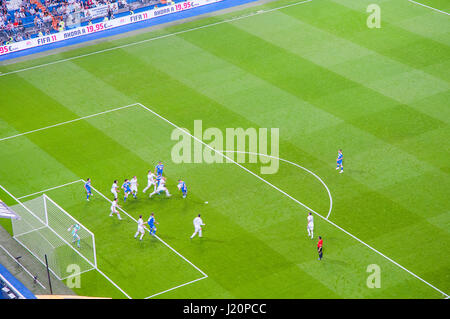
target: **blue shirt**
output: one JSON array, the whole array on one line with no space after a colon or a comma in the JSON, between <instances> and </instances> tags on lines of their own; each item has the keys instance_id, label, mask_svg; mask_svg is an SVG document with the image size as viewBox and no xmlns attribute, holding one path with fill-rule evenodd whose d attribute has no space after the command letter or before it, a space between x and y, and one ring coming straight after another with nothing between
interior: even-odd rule
<instances>
[{"instance_id":1,"label":"blue shirt","mask_svg":"<svg viewBox=\"0 0 450 319\"><path fill-rule=\"evenodd\" d=\"M148 224L150 227L151 228L155 227L154 226L154 222L155 222L154 216L151 216L149 220L148 219Z\"/></svg>"},{"instance_id":2,"label":"blue shirt","mask_svg":"<svg viewBox=\"0 0 450 319\"><path fill-rule=\"evenodd\" d=\"M126 190L126 191L130 190L130 182L125 182L122 186L122 188Z\"/></svg>"},{"instance_id":3,"label":"blue shirt","mask_svg":"<svg viewBox=\"0 0 450 319\"><path fill-rule=\"evenodd\" d=\"M85 184L85 186L86 190L90 191L91 189L91 182L89 181L88 180Z\"/></svg>"},{"instance_id":4,"label":"blue shirt","mask_svg":"<svg viewBox=\"0 0 450 319\"><path fill-rule=\"evenodd\" d=\"M182 192L186 192L187 191L187 187L184 181L183 181L179 182L179 185L181 185L180 188Z\"/></svg>"},{"instance_id":5,"label":"blue shirt","mask_svg":"<svg viewBox=\"0 0 450 319\"><path fill-rule=\"evenodd\" d=\"M159 176L163 174L163 170L164 166L163 164L158 164L156 167L157 175Z\"/></svg>"},{"instance_id":6,"label":"blue shirt","mask_svg":"<svg viewBox=\"0 0 450 319\"><path fill-rule=\"evenodd\" d=\"M337 160L339 161L343 159L343 154L342 153L338 153L338 156Z\"/></svg>"}]
</instances>

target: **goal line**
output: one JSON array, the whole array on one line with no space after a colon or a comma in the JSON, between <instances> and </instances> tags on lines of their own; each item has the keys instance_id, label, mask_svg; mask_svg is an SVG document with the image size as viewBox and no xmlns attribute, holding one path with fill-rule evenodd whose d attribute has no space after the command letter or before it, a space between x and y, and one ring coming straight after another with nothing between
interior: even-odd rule
<instances>
[{"instance_id":1,"label":"goal line","mask_svg":"<svg viewBox=\"0 0 450 319\"><path fill-rule=\"evenodd\" d=\"M165 293L188 285L204 279L208 278L208 275L193 263L176 250L166 242L160 237L155 234L153 236L164 245L168 248L179 257L199 272L202 276L198 278L192 280L170 288L160 292L155 293L143 299L150 299ZM86 180L80 179L74 181L66 183L43 190L19 197L18 199L22 199L38 195L46 192L50 190L55 190L61 188L78 183L84 184ZM99 195L108 202L111 203L113 202L108 198L101 192L97 189L92 186L90 187ZM137 220L122 208L118 207L119 210L136 223L137 223ZM148 227L144 226L145 230L150 233ZM99 271L98 267L94 268ZM132 298L127 295L127 297L131 299ZM125 294L125 292L121 291Z\"/></svg>"},{"instance_id":2,"label":"goal line","mask_svg":"<svg viewBox=\"0 0 450 319\"><path fill-rule=\"evenodd\" d=\"M53 236L54 236L64 243L87 263L93 268L83 271L76 275L92 270L96 270L128 298L131 299L129 295L113 281L98 268L96 261L96 257L94 257L94 262L91 261L79 252L59 234L53 228L48 226L48 220L47 222L43 220L39 217L27 207L17 198L13 195L4 187L0 184L0 188L14 200L25 212L29 214L33 217L40 223L44 225L49 229ZM19 234L19 236L13 236L13 238L40 262L45 266L46 264L43 260L36 255L29 247L17 238L25 234ZM41 197L48 200L64 213L68 217L74 221L82 226L82 224L77 221L69 214L46 195L45 194ZM62 278L59 276L55 270L49 267L49 269L59 280L63 280L68 278L73 277L73 275ZM93 235L87 228L83 226L83 230L85 230L89 232ZM54 246L43 236L42 237L48 241L49 245ZM95 253L95 239L94 241L93 247ZM34 225L28 225L32 227Z\"/></svg>"}]
</instances>

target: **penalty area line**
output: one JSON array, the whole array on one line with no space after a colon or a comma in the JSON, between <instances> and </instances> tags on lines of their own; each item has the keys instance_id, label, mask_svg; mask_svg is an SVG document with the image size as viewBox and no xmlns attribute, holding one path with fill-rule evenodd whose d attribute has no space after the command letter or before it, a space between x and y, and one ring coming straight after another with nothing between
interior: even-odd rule
<instances>
[{"instance_id":1,"label":"penalty area line","mask_svg":"<svg viewBox=\"0 0 450 319\"><path fill-rule=\"evenodd\" d=\"M38 194L47 192L48 191L53 190L67 186L73 184L78 183L82 181L81 179L74 181L60 185L53 187L40 191L30 194L23 196L17 198L20 199L21 199L33 196Z\"/></svg>"},{"instance_id":2,"label":"penalty area line","mask_svg":"<svg viewBox=\"0 0 450 319\"><path fill-rule=\"evenodd\" d=\"M194 268L200 272L203 276L207 276L205 272L204 272L187 259L159 237L155 234L156 235L152 235L165 245L175 253L189 264ZM102 193L94 187L92 185L91 188L95 191L102 197L110 203L112 204L112 201L108 198ZM137 223L138 221L119 206L118 209L122 211L124 213L131 219L135 222ZM84 182L85 184L85 181L81 179L80 181ZM147 231L149 231L150 230L146 227Z\"/></svg>"},{"instance_id":3,"label":"penalty area line","mask_svg":"<svg viewBox=\"0 0 450 319\"><path fill-rule=\"evenodd\" d=\"M450 13L443 11L427 5L411 0L408 0L409 2L425 7L435 11L438 12L448 15L450 15Z\"/></svg>"},{"instance_id":4,"label":"penalty area line","mask_svg":"<svg viewBox=\"0 0 450 319\"><path fill-rule=\"evenodd\" d=\"M148 297L146 299L150 298L154 296L159 295L164 293L178 288L194 282L198 281L202 279L208 278L208 275L198 267L177 251L163 240L155 234L154 237L156 238L167 247L186 262L194 268L204 276L200 278L198 278L187 283L183 284L180 285L158 293ZM112 203L112 201L105 196L105 195L95 188L96 187L91 186L92 189L102 197L109 202ZM117 208L125 214L131 219L135 222L137 223L137 220L129 214L123 209L119 206ZM150 231L145 225L145 229L150 233ZM80 181L85 182L82 178Z\"/></svg>"},{"instance_id":5,"label":"penalty area line","mask_svg":"<svg viewBox=\"0 0 450 319\"><path fill-rule=\"evenodd\" d=\"M182 287L193 283L207 278L209 277L206 275L202 277L188 282L174 287L158 293L152 295L145 298L143 299L150 299L154 297L165 293Z\"/></svg>"},{"instance_id":6,"label":"penalty area line","mask_svg":"<svg viewBox=\"0 0 450 319\"><path fill-rule=\"evenodd\" d=\"M97 265L92 264L86 257L80 254L80 256L88 262L92 267L92 269L96 270L106 279L122 293L128 298L133 299L121 288L110 278L99 269ZM13 195L0 184L0 188L12 198L20 205L24 208L32 215L36 218L39 219L36 215L33 214L31 210L30 210L17 198ZM27 250L38 260L44 265L45 265L43 261L37 256L20 241L14 235L13 238ZM53 231L55 235L59 238L72 249L76 252L78 251L74 248L56 232L50 228L49 229ZM59 280L63 280L50 268L49 269ZM53 247L53 245L49 244Z\"/></svg>"},{"instance_id":7,"label":"penalty area line","mask_svg":"<svg viewBox=\"0 0 450 319\"><path fill-rule=\"evenodd\" d=\"M138 103L134 103L132 104L104 111L74 119L67 121L48 126L33 130L6 137L0 138L0 142L6 140L37 132L56 127L86 119L105 114L120 110L131 107L132 106L138 105Z\"/></svg>"},{"instance_id":8,"label":"penalty area line","mask_svg":"<svg viewBox=\"0 0 450 319\"><path fill-rule=\"evenodd\" d=\"M254 176L258 179L280 192L289 198L302 206L309 211L313 213L354 239L368 248L386 259L403 270L430 287L448 298L450 296L441 290L425 280L406 268L368 244L349 232L328 219L310 208L268 181L235 161L228 156L210 146L203 141L196 137L191 134L184 129L178 126L166 118L142 104L138 103L141 107L148 111L169 124L189 136L196 141L200 143L214 152L220 155L229 161L229 163L233 163L250 174Z\"/></svg>"}]
</instances>

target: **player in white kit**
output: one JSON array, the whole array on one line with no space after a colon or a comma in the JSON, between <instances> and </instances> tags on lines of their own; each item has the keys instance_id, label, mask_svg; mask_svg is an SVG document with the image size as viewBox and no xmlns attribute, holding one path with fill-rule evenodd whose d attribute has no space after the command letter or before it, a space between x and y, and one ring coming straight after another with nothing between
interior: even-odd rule
<instances>
[{"instance_id":1,"label":"player in white kit","mask_svg":"<svg viewBox=\"0 0 450 319\"><path fill-rule=\"evenodd\" d=\"M131 179L130 183L130 187L131 191L132 194L135 199L137 198L138 186L137 177L135 176Z\"/></svg>"},{"instance_id":2,"label":"player in white kit","mask_svg":"<svg viewBox=\"0 0 450 319\"><path fill-rule=\"evenodd\" d=\"M115 198L115 199L112 203L111 208L111 212L109 216L111 217L114 213L117 214L119 220L123 220L122 219L119 212L117 208L119 207L117 203L117 198Z\"/></svg>"},{"instance_id":3,"label":"player in white kit","mask_svg":"<svg viewBox=\"0 0 450 319\"><path fill-rule=\"evenodd\" d=\"M114 180L114 181L111 187L111 192L113 195L115 200L116 199L118 198L118 187L117 180Z\"/></svg>"},{"instance_id":4,"label":"player in white kit","mask_svg":"<svg viewBox=\"0 0 450 319\"><path fill-rule=\"evenodd\" d=\"M164 177L162 177L160 181L159 185L154 192L153 192L149 195L150 199L153 195L158 194L163 191L165 192L167 197L170 197L171 195L168 190L165 186L166 178Z\"/></svg>"},{"instance_id":5,"label":"player in white kit","mask_svg":"<svg viewBox=\"0 0 450 319\"><path fill-rule=\"evenodd\" d=\"M143 191L144 194L153 184L155 189L155 192L157 187L156 183L155 176L151 170L149 170L148 173L148 182L147 186Z\"/></svg>"},{"instance_id":6,"label":"player in white kit","mask_svg":"<svg viewBox=\"0 0 450 319\"><path fill-rule=\"evenodd\" d=\"M205 226L205 225L202 220L200 216L202 215L198 214L199 215L195 218L194 218L193 222L195 230L191 237L190 236L191 240L198 232L200 238L201 236L202 238L202 227L200 226Z\"/></svg>"},{"instance_id":7,"label":"player in white kit","mask_svg":"<svg viewBox=\"0 0 450 319\"><path fill-rule=\"evenodd\" d=\"M142 215L140 215L138 221L138 226L137 231L134 237L136 239L139 234L140 232L141 234L140 239L141 241L145 233L144 224L144 222L142 218Z\"/></svg>"},{"instance_id":8,"label":"player in white kit","mask_svg":"<svg viewBox=\"0 0 450 319\"><path fill-rule=\"evenodd\" d=\"M311 211L308 215L307 220L307 228L308 236L310 236L312 240L313 239L313 235L314 223L312 214Z\"/></svg>"}]
</instances>

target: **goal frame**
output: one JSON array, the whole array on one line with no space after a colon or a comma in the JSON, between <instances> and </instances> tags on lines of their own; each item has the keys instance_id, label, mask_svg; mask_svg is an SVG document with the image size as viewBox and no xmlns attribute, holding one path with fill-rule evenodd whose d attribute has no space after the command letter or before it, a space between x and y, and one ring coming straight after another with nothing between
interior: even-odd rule
<instances>
[{"instance_id":1,"label":"goal frame","mask_svg":"<svg viewBox=\"0 0 450 319\"><path fill-rule=\"evenodd\" d=\"M95 243L95 235L90 230L77 220L54 201L44 193L45 194L41 195L44 204L45 222L27 207L17 198L2 186L0 184L0 188L19 204L23 208L35 218L39 221L55 235L68 246L85 261L93 268L90 269L83 272L92 270L97 269L97 259ZM60 211L71 219L76 223L83 227L83 230L87 231L92 237L92 245L93 249L94 263L93 263L76 249L53 229L48 223L47 200L56 206ZM12 238L18 242L25 249L38 260L41 264L45 266L45 261L40 258L30 249L14 234L13 234ZM56 278L61 281L71 277L74 275L69 275L63 278L60 277L50 266L49 269Z\"/></svg>"}]
</instances>

